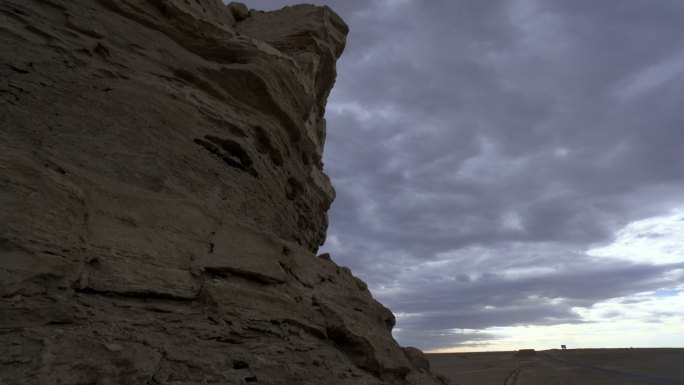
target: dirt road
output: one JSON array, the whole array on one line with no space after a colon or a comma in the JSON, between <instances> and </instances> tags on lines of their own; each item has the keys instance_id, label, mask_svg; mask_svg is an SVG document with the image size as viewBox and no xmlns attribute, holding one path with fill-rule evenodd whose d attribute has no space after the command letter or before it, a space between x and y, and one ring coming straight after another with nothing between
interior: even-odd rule
<instances>
[{"instance_id":1,"label":"dirt road","mask_svg":"<svg viewBox=\"0 0 684 385\"><path fill-rule=\"evenodd\" d=\"M533 356L521 357L512 352L464 353L452 354L432 354L428 356L434 371L446 376L459 385L684 385L684 349L580 349L561 351L557 350L538 352Z\"/></svg>"}]
</instances>

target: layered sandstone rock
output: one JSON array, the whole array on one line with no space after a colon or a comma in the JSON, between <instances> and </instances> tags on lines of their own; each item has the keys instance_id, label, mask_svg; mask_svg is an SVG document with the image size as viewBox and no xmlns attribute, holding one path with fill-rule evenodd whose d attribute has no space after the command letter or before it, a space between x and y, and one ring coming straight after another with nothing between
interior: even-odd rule
<instances>
[{"instance_id":1,"label":"layered sandstone rock","mask_svg":"<svg viewBox=\"0 0 684 385\"><path fill-rule=\"evenodd\" d=\"M335 62L343 50L347 27L331 9L303 5L265 13L212 0L0 0L0 48L4 59L0 73L0 384L430 384L437 383L417 349L401 349L390 335L395 319L347 269L314 254L325 239L327 211L335 195L321 163L325 134L324 105L335 78Z\"/></svg>"}]
</instances>

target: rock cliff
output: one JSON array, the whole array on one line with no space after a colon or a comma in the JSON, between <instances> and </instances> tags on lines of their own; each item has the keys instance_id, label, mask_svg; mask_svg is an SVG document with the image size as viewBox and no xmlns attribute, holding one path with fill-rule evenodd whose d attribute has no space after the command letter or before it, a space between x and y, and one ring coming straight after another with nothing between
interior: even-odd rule
<instances>
[{"instance_id":1,"label":"rock cliff","mask_svg":"<svg viewBox=\"0 0 684 385\"><path fill-rule=\"evenodd\" d=\"M335 80L335 63L343 50L348 26L329 8L301 5L267 13L213 0L0 0L0 109L0 384L437 384L419 350L399 347L390 334L395 319L390 311L374 300L363 282L325 256L314 255L325 239L328 209L335 195L321 163L326 127L324 113L326 100Z\"/></svg>"}]
</instances>

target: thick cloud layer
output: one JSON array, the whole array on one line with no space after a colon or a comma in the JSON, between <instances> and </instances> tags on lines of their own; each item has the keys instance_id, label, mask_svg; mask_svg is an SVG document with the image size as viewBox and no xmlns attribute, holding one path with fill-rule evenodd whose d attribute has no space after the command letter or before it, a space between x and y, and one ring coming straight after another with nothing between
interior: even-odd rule
<instances>
[{"instance_id":1,"label":"thick cloud layer","mask_svg":"<svg viewBox=\"0 0 684 385\"><path fill-rule=\"evenodd\" d=\"M614 241L618 231L637 219L671 214L673 209L684 207L684 45L684 3L679 0L644 1L476 0L449 1L389 0L332 0L318 3L331 5L351 26L347 49L338 65L338 81L329 101L327 114L329 131L324 161L338 194L331 213L327 251L369 283L375 295L398 314L397 336L401 343L428 349L454 346L495 337L478 331L494 326L539 325L586 322L576 310L610 299L684 285L684 257L670 262L599 257L586 252ZM247 5L259 9L276 9L296 1L254 0Z\"/></svg>"}]
</instances>

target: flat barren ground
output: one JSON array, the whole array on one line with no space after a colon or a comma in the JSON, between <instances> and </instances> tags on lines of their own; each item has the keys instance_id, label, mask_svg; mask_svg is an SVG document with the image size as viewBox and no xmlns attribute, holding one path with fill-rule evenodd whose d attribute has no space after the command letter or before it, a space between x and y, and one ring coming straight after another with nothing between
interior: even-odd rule
<instances>
[{"instance_id":1,"label":"flat barren ground","mask_svg":"<svg viewBox=\"0 0 684 385\"><path fill-rule=\"evenodd\" d=\"M684 385L684 349L570 349L541 351L529 356L523 356L514 352L458 353L442 354L427 354L433 371L450 379L457 385L647 385Z\"/></svg>"}]
</instances>

